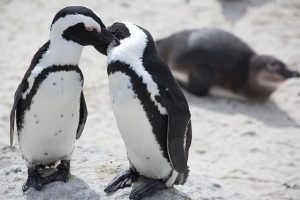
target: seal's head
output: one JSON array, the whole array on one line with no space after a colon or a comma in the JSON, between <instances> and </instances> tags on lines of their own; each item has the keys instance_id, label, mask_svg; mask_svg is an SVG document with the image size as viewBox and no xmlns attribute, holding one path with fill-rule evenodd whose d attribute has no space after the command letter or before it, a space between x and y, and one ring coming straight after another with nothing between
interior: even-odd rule
<instances>
[{"instance_id":1,"label":"seal's head","mask_svg":"<svg viewBox=\"0 0 300 200\"><path fill-rule=\"evenodd\" d=\"M252 79L256 81L257 86L265 87L274 90L277 88L280 83L289 78L296 77L300 77L300 76L299 72L290 70L283 62L276 58L272 56L264 55L254 55L251 60L250 63L250 75Z\"/></svg>"}]
</instances>

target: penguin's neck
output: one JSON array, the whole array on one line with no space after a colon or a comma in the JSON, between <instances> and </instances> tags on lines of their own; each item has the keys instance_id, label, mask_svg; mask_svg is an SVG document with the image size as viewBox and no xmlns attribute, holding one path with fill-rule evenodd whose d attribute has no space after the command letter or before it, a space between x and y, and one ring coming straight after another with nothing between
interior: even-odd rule
<instances>
[{"instance_id":1,"label":"penguin's neck","mask_svg":"<svg viewBox=\"0 0 300 200\"><path fill-rule=\"evenodd\" d=\"M130 31L131 36L121 40L120 41L121 44L115 47L108 46L108 54L107 59L108 57L108 63L115 61L120 61L124 62L128 64L131 64L141 60L148 42L147 36L139 29L137 27L133 27ZM131 65L134 66L136 65Z\"/></svg>"},{"instance_id":2,"label":"penguin's neck","mask_svg":"<svg viewBox=\"0 0 300 200\"><path fill-rule=\"evenodd\" d=\"M123 61L128 64L131 64L131 62L138 60L142 58L146 43L145 41L141 41L141 43L138 43L138 42L128 38L129 39L124 39L119 46L115 47L108 46L108 63L112 62L113 61L119 60Z\"/></svg>"},{"instance_id":3,"label":"penguin's neck","mask_svg":"<svg viewBox=\"0 0 300 200\"><path fill-rule=\"evenodd\" d=\"M81 55L83 48L84 47L72 41L68 41L61 37L56 37L54 38L50 38L50 42L49 46L47 50L41 59L38 65L42 68L46 68L55 65L78 65Z\"/></svg>"}]
</instances>

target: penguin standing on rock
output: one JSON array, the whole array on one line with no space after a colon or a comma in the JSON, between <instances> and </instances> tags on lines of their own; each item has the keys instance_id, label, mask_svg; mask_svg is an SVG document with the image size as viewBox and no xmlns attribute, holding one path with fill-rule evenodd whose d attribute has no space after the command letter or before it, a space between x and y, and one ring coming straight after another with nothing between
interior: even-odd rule
<instances>
[{"instance_id":1,"label":"penguin standing on rock","mask_svg":"<svg viewBox=\"0 0 300 200\"><path fill-rule=\"evenodd\" d=\"M113 109L118 126L126 147L128 159L130 163L130 168L119 175L106 187L105 192L110 193L122 188L131 186L132 182L136 181L139 176L143 176L151 179L150 183L134 188L129 197L135 200L140 199L164 188L173 186L175 184L184 184L187 179L189 171L187 163L189 150L191 144L192 134L190 114L188 104L184 96L177 83L174 79L169 68L158 56L153 38L148 31L140 27L130 23L115 23L107 29L120 40L120 45L116 46L109 44L95 45L96 49L107 56L108 64L109 87L112 104Z\"/></svg>"},{"instance_id":2,"label":"penguin standing on rock","mask_svg":"<svg viewBox=\"0 0 300 200\"><path fill-rule=\"evenodd\" d=\"M83 46L90 45L99 44L105 41L113 44L118 42L113 35L106 31L105 26L100 19L94 12L87 8L79 6L70 6L59 11L54 18L50 30L50 40L43 45L33 57L31 64L19 86L16 92L10 118L10 141L12 146L14 133L14 121L16 116L17 131L20 149L28 167L28 178L26 182L23 186L23 192L32 187L40 191L44 185L54 181L62 181L67 182L70 171L70 161L76 139L80 137L86 121L87 115L87 108L82 90L83 84L83 76L81 71L78 66ZM60 164L56 167L55 172L47 176L43 176L43 169L54 166L60 160Z\"/></svg>"}]
</instances>

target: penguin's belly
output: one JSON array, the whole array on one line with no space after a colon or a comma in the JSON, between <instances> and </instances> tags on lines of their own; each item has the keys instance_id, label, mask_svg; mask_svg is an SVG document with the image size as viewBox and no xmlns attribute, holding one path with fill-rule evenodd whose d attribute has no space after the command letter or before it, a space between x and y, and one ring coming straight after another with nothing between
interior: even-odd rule
<instances>
[{"instance_id":1,"label":"penguin's belly","mask_svg":"<svg viewBox=\"0 0 300 200\"><path fill-rule=\"evenodd\" d=\"M69 159L73 150L79 121L80 99L82 88L82 82L80 74L74 71L60 71L50 73L41 83L32 99L32 103L28 111L27 109L24 114L23 127L19 132L19 141L21 150L26 161L30 164L45 164L62 159Z\"/></svg>"},{"instance_id":2,"label":"penguin's belly","mask_svg":"<svg viewBox=\"0 0 300 200\"><path fill-rule=\"evenodd\" d=\"M112 104L113 109L118 126L119 129L125 144L129 160L136 170L141 174L147 177L157 179L166 178L172 170L171 166L167 159L163 155L161 148L154 135L152 127L148 119L141 103L134 91L133 91L130 77L123 73L119 72L114 73L109 75L109 85Z\"/></svg>"}]
</instances>

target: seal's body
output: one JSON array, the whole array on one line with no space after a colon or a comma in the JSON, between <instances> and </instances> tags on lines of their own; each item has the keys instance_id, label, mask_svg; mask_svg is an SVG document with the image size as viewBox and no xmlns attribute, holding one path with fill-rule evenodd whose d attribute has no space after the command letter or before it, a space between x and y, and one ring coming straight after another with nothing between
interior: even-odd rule
<instances>
[{"instance_id":1,"label":"seal's body","mask_svg":"<svg viewBox=\"0 0 300 200\"><path fill-rule=\"evenodd\" d=\"M159 55L169 64L175 77L182 87L195 94L200 96L204 96L209 94L218 96L222 96L244 100L266 100L270 95L278 86L284 80L291 77L298 77L300 73L289 70L283 62L271 56L258 55L245 43L231 33L217 29L204 29L192 30L177 32L166 38L156 41L156 44Z\"/></svg>"}]
</instances>

